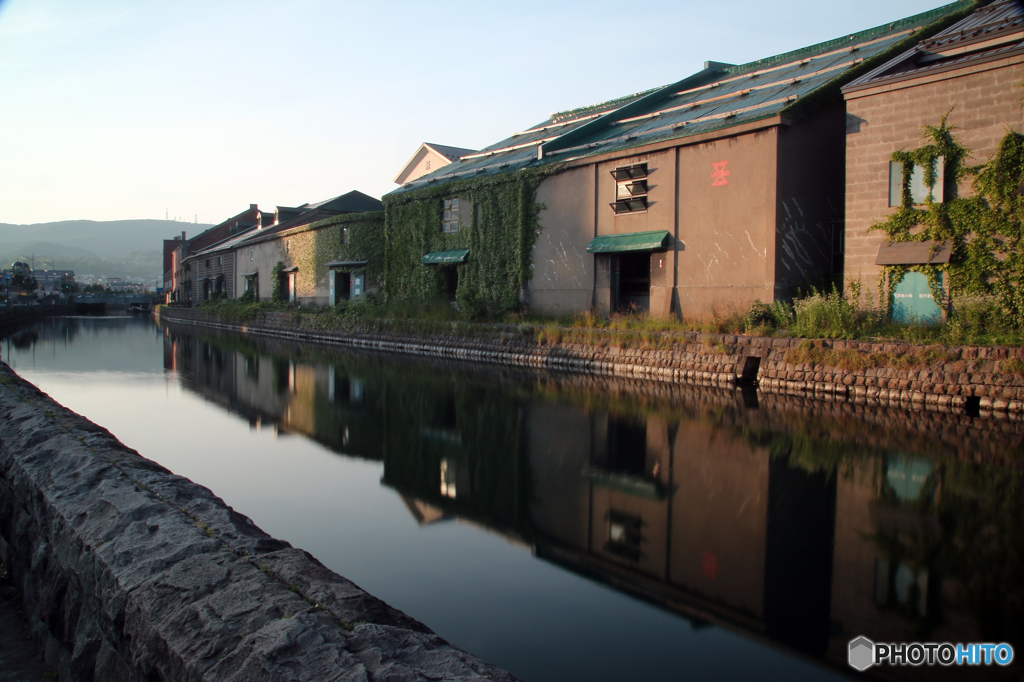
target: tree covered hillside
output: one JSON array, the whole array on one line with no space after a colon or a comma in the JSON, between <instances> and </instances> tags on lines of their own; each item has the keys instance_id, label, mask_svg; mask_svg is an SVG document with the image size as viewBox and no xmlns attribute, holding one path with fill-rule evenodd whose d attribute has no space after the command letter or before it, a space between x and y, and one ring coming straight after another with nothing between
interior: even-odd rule
<instances>
[{"instance_id":1,"label":"tree covered hillside","mask_svg":"<svg viewBox=\"0 0 1024 682\"><path fill-rule=\"evenodd\" d=\"M0 224L0 266L6 267L16 260L30 262L28 257L35 256L35 268L73 269L77 275L89 274L99 277L116 276L144 282L162 281L162 241L180 235L184 231L189 238L207 229L211 225L164 220L136 220L102 221L75 220L27 225Z\"/></svg>"}]
</instances>

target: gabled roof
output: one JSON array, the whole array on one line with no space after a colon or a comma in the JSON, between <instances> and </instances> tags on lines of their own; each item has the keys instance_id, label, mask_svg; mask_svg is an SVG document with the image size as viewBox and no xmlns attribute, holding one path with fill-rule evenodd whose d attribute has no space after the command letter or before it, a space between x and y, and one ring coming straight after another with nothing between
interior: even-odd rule
<instances>
[{"instance_id":1,"label":"gabled roof","mask_svg":"<svg viewBox=\"0 0 1024 682\"><path fill-rule=\"evenodd\" d=\"M436 143L423 143L423 146L433 150L451 161L456 161L462 156L473 153L477 150L434 144Z\"/></svg>"},{"instance_id":2,"label":"gabled roof","mask_svg":"<svg viewBox=\"0 0 1024 682\"><path fill-rule=\"evenodd\" d=\"M345 194L313 204L308 203L296 208L281 207L290 214L288 218L276 224L263 227L254 226L242 233L236 234L206 247L190 255L189 260L232 249L249 242L286 231L292 228L299 227L344 213L364 213L384 210L380 201L361 192L353 190Z\"/></svg>"},{"instance_id":3,"label":"gabled roof","mask_svg":"<svg viewBox=\"0 0 1024 682\"><path fill-rule=\"evenodd\" d=\"M280 213L287 213L287 217L276 224L260 232L260 236L277 233L288 229L342 213L357 213L381 211L385 208L381 201L358 191L354 190L345 194L313 204L308 203L298 207L292 208L278 207Z\"/></svg>"},{"instance_id":4,"label":"gabled roof","mask_svg":"<svg viewBox=\"0 0 1024 682\"><path fill-rule=\"evenodd\" d=\"M448 146L424 142L417 149L395 177L394 182L398 184L404 184L410 181L409 178L418 165L428 154L432 153L441 159L441 166L457 161L460 157L474 153L476 150Z\"/></svg>"},{"instance_id":5,"label":"gabled roof","mask_svg":"<svg viewBox=\"0 0 1024 682\"><path fill-rule=\"evenodd\" d=\"M256 226L245 231L200 250L192 254L186 260L194 259L209 255L216 252L220 252L230 250L242 242L258 234L266 232Z\"/></svg>"},{"instance_id":6,"label":"gabled roof","mask_svg":"<svg viewBox=\"0 0 1024 682\"><path fill-rule=\"evenodd\" d=\"M969 65L1003 58L1015 54L1024 53L1024 2L1020 0L999 0L980 8L965 18L877 68L858 78L843 88L844 93L871 88L880 84L913 79L923 75L956 69Z\"/></svg>"},{"instance_id":7,"label":"gabled roof","mask_svg":"<svg viewBox=\"0 0 1024 682\"><path fill-rule=\"evenodd\" d=\"M788 113L804 98L850 76L851 71L865 61L884 55L921 29L974 3L963 0L908 18L784 54L737 66L708 62L703 70L676 83L595 105L552 114L549 119L398 188L387 196L458 180L513 171L721 130Z\"/></svg>"},{"instance_id":8,"label":"gabled roof","mask_svg":"<svg viewBox=\"0 0 1024 682\"><path fill-rule=\"evenodd\" d=\"M308 210L317 209L351 212L362 212L383 210L383 204L377 199L358 191L354 190L345 194L313 204L305 204L300 208Z\"/></svg>"}]
</instances>

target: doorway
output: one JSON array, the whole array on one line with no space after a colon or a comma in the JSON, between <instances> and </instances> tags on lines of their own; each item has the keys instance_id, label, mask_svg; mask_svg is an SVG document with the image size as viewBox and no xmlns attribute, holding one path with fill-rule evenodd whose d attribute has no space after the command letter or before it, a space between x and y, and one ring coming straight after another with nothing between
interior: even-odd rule
<instances>
[{"instance_id":1,"label":"doorway","mask_svg":"<svg viewBox=\"0 0 1024 682\"><path fill-rule=\"evenodd\" d=\"M442 268L442 274L444 278L445 293L449 302L455 302L458 285L458 268L454 266L447 266Z\"/></svg>"},{"instance_id":2,"label":"doorway","mask_svg":"<svg viewBox=\"0 0 1024 682\"><path fill-rule=\"evenodd\" d=\"M351 280L350 273L334 271L335 280L336 302L348 301L351 297Z\"/></svg>"},{"instance_id":3,"label":"doorway","mask_svg":"<svg viewBox=\"0 0 1024 682\"><path fill-rule=\"evenodd\" d=\"M650 311L651 265L651 253L647 251L624 253L614 256L612 284L613 288L614 306L615 312Z\"/></svg>"}]
</instances>

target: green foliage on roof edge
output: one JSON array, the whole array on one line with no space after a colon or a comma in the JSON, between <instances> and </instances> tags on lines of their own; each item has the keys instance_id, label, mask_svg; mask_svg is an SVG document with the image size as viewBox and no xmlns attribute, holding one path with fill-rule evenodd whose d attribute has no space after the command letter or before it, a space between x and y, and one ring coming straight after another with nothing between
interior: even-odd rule
<instances>
[{"instance_id":1,"label":"green foliage on roof edge","mask_svg":"<svg viewBox=\"0 0 1024 682\"><path fill-rule=\"evenodd\" d=\"M457 266L459 278L456 297L461 313L467 317L497 316L520 307L522 287L531 276L530 253L540 229L539 215L544 206L536 202L536 191L543 179L562 169L561 163L506 174L461 180L384 197L386 208L383 281L382 288L386 300L430 301L443 297L445 284L443 267L421 265L421 257L428 252L468 248L470 253L466 262ZM442 233L444 199L457 198L470 204L462 208L461 229L455 234Z\"/></svg>"},{"instance_id":2,"label":"green foliage on roof edge","mask_svg":"<svg viewBox=\"0 0 1024 682\"><path fill-rule=\"evenodd\" d=\"M870 229L883 231L892 243L936 241L948 243L951 250L950 263L938 265L893 265L884 267L879 286L882 298L891 314L895 289L909 271L926 274L935 302L945 301L949 310L968 297L993 297L1016 329L1024 329L1024 197L1021 192L1024 185L1024 136L1008 129L993 157L985 163L975 166L964 165L972 154L955 136L956 128L948 125L948 112L937 126L925 126L924 137L929 143L915 149L896 151L891 158L903 166L903 194L900 208L886 220L875 224ZM935 202L929 194L923 208L915 208L911 192L911 178L916 164L924 170L924 185L931 187L936 182L938 157L944 158L946 191L943 202ZM957 184L971 177L975 194L969 197L956 196Z\"/></svg>"}]
</instances>

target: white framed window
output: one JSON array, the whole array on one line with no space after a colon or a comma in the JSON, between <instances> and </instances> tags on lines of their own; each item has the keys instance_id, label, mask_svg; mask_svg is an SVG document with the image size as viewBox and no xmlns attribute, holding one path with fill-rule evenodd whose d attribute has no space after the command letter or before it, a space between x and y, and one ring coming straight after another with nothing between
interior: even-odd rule
<instances>
[{"instance_id":1,"label":"white framed window","mask_svg":"<svg viewBox=\"0 0 1024 682\"><path fill-rule=\"evenodd\" d=\"M458 198L444 199L444 209L442 225L442 231L445 233L458 233L460 224L460 207Z\"/></svg>"},{"instance_id":2,"label":"white framed window","mask_svg":"<svg viewBox=\"0 0 1024 682\"><path fill-rule=\"evenodd\" d=\"M934 184L930 187L925 184L925 174L924 169L920 164L915 164L910 179L910 192L913 205L925 204L930 194L933 202L944 203L944 157L940 156L935 159L935 171ZM896 207L901 206L903 201L903 163L895 161L890 161L889 174L889 207Z\"/></svg>"},{"instance_id":3,"label":"white framed window","mask_svg":"<svg viewBox=\"0 0 1024 682\"><path fill-rule=\"evenodd\" d=\"M620 214L642 212L648 210L648 168L646 163L639 163L614 169L610 172L616 182L615 201L610 204L615 214Z\"/></svg>"}]
</instances>

